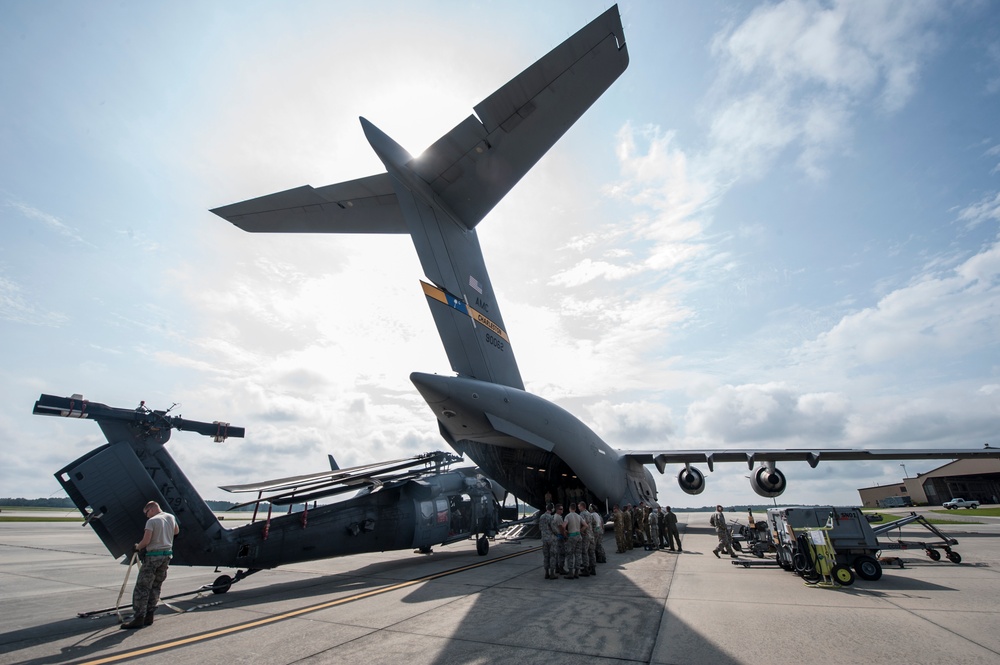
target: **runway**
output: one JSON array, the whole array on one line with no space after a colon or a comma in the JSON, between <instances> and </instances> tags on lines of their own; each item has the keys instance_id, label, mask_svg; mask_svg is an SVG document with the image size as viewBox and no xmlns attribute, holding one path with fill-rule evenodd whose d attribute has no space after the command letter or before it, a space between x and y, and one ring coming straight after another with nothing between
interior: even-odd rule
<instances>
[{"instance_id":1,"label":"runway","mask_svg":"<svg viewBox=\"0 0 1000 665\"><path fill-rule=\"evenodd\" d=\"M116 617L80 619L76 613L113 606L127 569L112 560L91 530L67 523L0 523L0 663L344 663L373 664L518 663L797 663L819 660L835 663L997 663L1000 659L1000 522L944 528L959 541L962 563L933 562L920 551L901 552L906 569L887 568L882 579L836 590L805 587L799 577L776 568L741 568L711 555L716 541L704 514L681 514L685 553L632 551L622 555L611 553L594 578L544 581L536 541L493 544L487 557L477 557L472 541L444 547L425 557L405 551L340 558L260 572L238 583L226 594L171 600L181 614L161 609L153 626L136 631L119 631ZM171 567L164 595L195 589L217 577L213 570ZM922 537L927 532L905 529L903 534Z\"/></svg>"}]
</instances>

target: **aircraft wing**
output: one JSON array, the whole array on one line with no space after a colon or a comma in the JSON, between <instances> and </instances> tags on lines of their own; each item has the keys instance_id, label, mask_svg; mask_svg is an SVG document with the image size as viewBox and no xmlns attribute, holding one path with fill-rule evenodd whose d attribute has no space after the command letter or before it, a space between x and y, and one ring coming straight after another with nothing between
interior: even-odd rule
<instances>
[{"instance_id":1,"label":"aircraft wing","mask_svg":"<svg viewBox=\"0 0 1000 665\"><path fill-rule=\"evenodd\" d=\"M1000 457L1000 448L985 447L980 449L763 449L686 450L654 451L622 451L623 456L643 464L654 464L662 474L668 464L682 464L705 463L711 471L716 463L744 462L752 469L755 463L794 461L807 461L813 469L822 461L904 460L911 459L967 459Z\"/></svg>"},{"instance_id":2,"label":"aircraft wing","mask_svg":"<svg viewBox=\"0 0 1000 665\"><path fill-rule=\"evenodd\" d=\"M476 115L467 118L437 141L409 165L469 229L474 228L502 198L626 69L629 59L617 6L613 6L597 18L474 107Z\"/></svg>"},{"instance_id":3,"label":"aircraft wing","mask_svg":"<svg viewBox=\"0 0 1000 665\"><path fill-rule=\"evenodd\" d=\"M354 180L317 188L308 185L216 208L211 211L242 229L249 232L307 233L408 233L387 172Z\"/></svg>"}]
</instances>

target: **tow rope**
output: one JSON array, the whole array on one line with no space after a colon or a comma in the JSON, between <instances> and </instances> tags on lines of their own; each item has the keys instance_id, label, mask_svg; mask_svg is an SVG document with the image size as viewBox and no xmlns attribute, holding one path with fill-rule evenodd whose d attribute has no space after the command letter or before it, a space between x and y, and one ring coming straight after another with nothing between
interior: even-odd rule
<instances>
[{"instance_id":1,"label":"tow rope","mask_svg":"<svg viewBox=\"0 0 1000 665\"><path fill-rule=\"evenodd\" d=\"M119 623L125 623L120 611L120 602L122 598L130 576L132 569L138 561L138 552L134 550L130 563L128 567L114 608L118 619Z\"/></svg>"}]
</instances>

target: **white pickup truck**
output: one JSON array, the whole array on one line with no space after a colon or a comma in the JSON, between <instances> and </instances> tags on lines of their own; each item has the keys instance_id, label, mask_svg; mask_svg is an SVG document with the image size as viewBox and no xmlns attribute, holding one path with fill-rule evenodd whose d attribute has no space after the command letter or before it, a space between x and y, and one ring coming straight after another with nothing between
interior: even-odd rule
<instances>
[{"instance_id":1,"label":"white pickup truck","mask_svg":"<svg viewBox=\"0 0 1000 665\"><path fill-rule=\"evenodd\" d=\"M948 510L961 508L974 509L978 508L980 504L979 501L973 500L966 500L963 498L953 498L953 499L942 504Z\"/></svg>"}]
</instances>

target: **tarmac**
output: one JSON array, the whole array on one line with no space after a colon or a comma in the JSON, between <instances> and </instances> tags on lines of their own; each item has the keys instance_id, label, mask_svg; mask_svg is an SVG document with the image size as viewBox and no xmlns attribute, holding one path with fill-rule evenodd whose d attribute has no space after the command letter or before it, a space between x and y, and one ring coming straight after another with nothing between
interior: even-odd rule
<instances>
[{"instance_id":1,"label":"tarmac","mask_svg":"<svg viewBox=\"0 0 1000 665\"><path fill-rule=\"evenodd\" d=\"M717 542L706 514L680 513L684 553L636 550L616 555L612 531L607 533L608 561L590 578L544 580L538 541L494 542L485 558L477 555L473 541L437 548L429 556L403 551L345 557L263 571L235 584L229 592L170 599L177 612L161 607L152 626L134 631L120 630L114 614L82 619L76 614L115 606L128 568L112 560L94 533L73 523L0 523L0 664L96 663L329 663L380 664L530 663L799 664L803 662L942 664L1000 663L1000 519L982 518L981 524L938 527L959 540L960 564L931 561L921 549L885 553L903 558L905 568L886 567L882 579L832 590L806 586L800 577L775 567L741 568L711 554ZM216 579L214 570L173 566L164 587L165 596L193 590ZM919 528L903 528L903 538L928 540L931 534ZM128 606L135 570L121 600ZM975 514L963 511L953 517L975 519Z\"/></svg>"}]
</instances>

